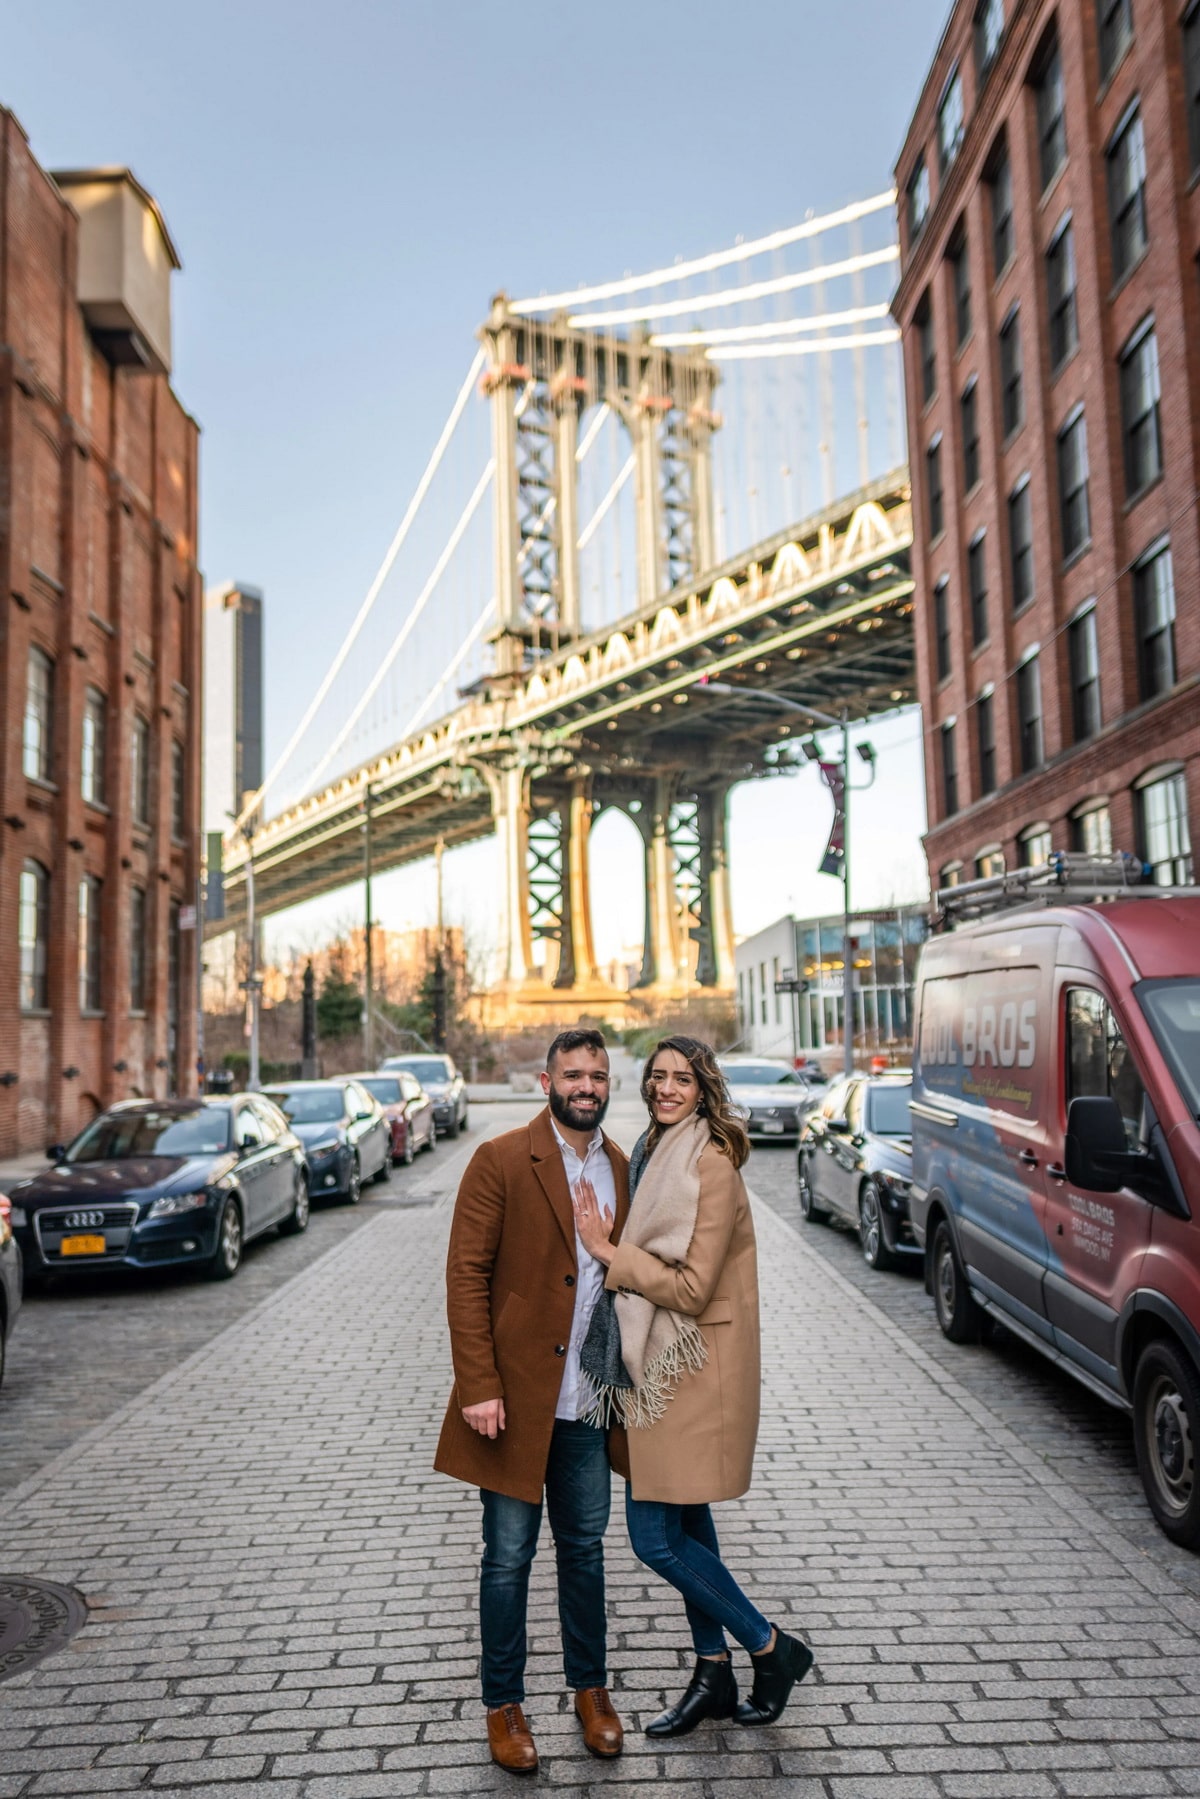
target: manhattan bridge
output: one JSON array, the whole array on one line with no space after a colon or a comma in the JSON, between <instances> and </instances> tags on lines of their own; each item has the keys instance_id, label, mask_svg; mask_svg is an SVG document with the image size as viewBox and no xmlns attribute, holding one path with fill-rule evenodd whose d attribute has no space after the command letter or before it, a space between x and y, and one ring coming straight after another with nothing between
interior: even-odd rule
<instances>
[{"instance_id":1,"label":"manhattan bridge","mask_svg":"<svg viewBox=\"0 0 1200 1799\"><path fill-rule=\"evenodd\" d=\"M609 807L631 818L644 843L645 929L640 988L661 997L734 983L726 818L732 786L793 767L798 720L770 695L860 720L915 701L910 506L898 344L887 306L898 257L891 192L750 242L649 272L537 298L494 297L475 355L384 561L287 743L225 842L226 929L246 922L246 860L252 857L258 917L342 887L363 875L365 817L375 873L496 833L498 849L496 1017L530 1021L549 1010L603 1012L623 998L598 978L592 936L588 851L592 822Z\"/></svg>"}]
</instances>

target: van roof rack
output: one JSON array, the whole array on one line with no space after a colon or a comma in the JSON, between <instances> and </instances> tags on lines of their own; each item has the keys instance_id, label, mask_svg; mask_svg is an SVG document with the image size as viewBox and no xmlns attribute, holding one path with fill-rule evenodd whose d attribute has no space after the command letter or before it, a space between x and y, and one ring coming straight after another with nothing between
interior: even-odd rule
<instances>
[{"instance_id":1,"label":"van roof rack","mask_svg":"<svg viewBox=\"0 0 1200 1799\"><path fill-rule=\"evenodd\" d=\"M970 881L956 886L940 888L936 894L935 929L946 929L956 923L1017 906L1079 904L1138 893L1145 897L1187 892L1195 893L1197 889L1167 888L1145 885L1146 865L1124 851L1107 857L1078 852L1054 851L1044 863Z\"/></svg>"}]
</instances>

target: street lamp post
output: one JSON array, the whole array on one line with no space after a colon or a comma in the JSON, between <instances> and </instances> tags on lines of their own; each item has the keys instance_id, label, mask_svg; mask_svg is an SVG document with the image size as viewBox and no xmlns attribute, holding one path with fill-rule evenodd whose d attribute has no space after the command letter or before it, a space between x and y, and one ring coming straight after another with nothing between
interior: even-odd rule
<instances>
[{"instance_id":1,"label":"street lamp post","mask_svg":"<svg viewBox=\"0 0 1200 1799\"><path fill-rule=\"evenodd\" d=\"M850 723L848 710L844 707L839 718L770 690L707 680L702 683L703 690L724 695L753 697L774 703L783 709L801 714L821 726L839 729L841 733L842 819L843 840L840 872L843 888L843 1024L844 1072L850 1076L854 1070L853 949L851 921L850 794ZM859 751L871 765L874 776L874 753L869 744L863 744Z\"/></svg>"},{"instance_id":2,"label":"street lamp post","mask_svg":"<svg viewBox=\"0 0 1200 1799\"><path fill-rule=\"evenodd\" d=\"M248 960L246 986L250 1017L248 1084L250 1091L257 1091L260 1085L260 999L261 981L258 971L258 952L256 903L252 832L243 826L243 833L247 849L246 872L248 942Z\"/></svg>"}]
</instances>

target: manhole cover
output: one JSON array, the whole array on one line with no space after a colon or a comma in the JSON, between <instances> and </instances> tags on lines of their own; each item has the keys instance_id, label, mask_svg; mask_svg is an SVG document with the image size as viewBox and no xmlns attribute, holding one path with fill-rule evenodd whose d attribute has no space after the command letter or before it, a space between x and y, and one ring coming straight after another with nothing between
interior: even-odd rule
<instances>
[{"instance_id":1,"label":"manhole cover","mask_svg":"<svg viewBox=\"0 0 1200 1799\"><path fill-rule=\"evenodd\" d=\"M74 1589L48 1582L0 1573L0 1681L10 1677L64 1646L86 1621L87 1609L83 1598Z\"/></svg>"}]
</instances>

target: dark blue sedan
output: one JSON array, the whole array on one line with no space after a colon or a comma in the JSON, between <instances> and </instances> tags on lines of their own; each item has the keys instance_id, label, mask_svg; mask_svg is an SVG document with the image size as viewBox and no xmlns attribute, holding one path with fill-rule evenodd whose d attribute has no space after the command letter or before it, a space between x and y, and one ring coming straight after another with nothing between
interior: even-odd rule
<instances>
[{"instance_id":1,"label":"dark blue sedan","mask_svg":"<svg viewBox=\"0 0 1200 1799\"><path fill-rule=\"evenodd\" d=\"M364 1182L389 1180L391 1172L391 1130L380 1103L355 1078L343 1077L319 1081L300 1081L271 1086L266 1095L286 1117L292 1130L302 1143L307 1161L312 1194L358 1203Z\"/></svg>"},{"instance_id":2,"label":"dark blue sedan","mask_svg":"<svg viewBox=\"0 0 1200 1799\"><path fill-rule=\"evenodd\" d=\"M10 1186L13 1231L23 1250L27 1279L114 1265L139 1269L192 1263L219 1280L232 1277L240 1266L244 1242L277 1225L286 1234L305 1230L309 1216L307 1171L302 1147L280 1112L261 1095L223 1099L122 1102L99 1116L67 1147L51 1147L52 1168Z\"/></svg>"}]
</instances>

